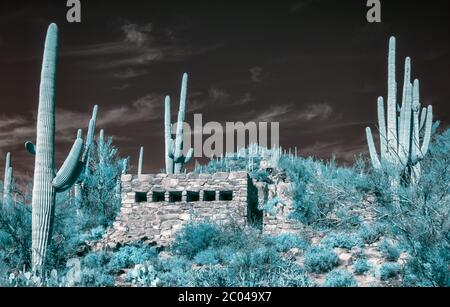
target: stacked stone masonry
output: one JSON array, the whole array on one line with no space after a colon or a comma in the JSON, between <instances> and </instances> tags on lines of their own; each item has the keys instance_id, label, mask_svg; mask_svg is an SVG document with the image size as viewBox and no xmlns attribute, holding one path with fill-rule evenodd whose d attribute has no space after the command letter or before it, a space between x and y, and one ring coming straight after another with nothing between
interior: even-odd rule
<instances>
[{"instance_id":1,"label":"stacked stone masonry","mask_svg":"<svg viewBox=\"0 0 450 307\"><path fill-rule=\"evenodd\" d=\"M112 227L108 230L103 239L95 244L94 249L109 249L138 241L161 246L169 245L183 225L191 221L209 221L226 224L232 221L242 225L250 225L258 228L270 234L276 234L280 232L291 232L297 228L294 224L290 223L286 217L280 216L276 218L265 215L264 220L261 205L266 199L260 196L264 194L259 186L254 184L246 172L236 172L232 173L200 174L191 173L179 175L156 174L152 175L122 175L122 205L121 210Z\"/></svg>"}]
</instances>

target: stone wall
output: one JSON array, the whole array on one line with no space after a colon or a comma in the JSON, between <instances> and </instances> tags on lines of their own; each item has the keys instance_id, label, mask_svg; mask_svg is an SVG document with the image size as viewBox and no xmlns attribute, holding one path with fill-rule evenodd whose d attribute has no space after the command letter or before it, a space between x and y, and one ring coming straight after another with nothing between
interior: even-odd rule
<instances>
[{"instance_id":1,"label":"stone wall","mask_svg":"<svg viewBox=\"0 0 450 307\"><path fill-rule=\"evenodd\" d=\"M115 248L119 243L121 245L138 241L160 245L167 245L173 240L177 231L181 229L183 225L192 220L208 220L220 223L226 223L232 220L241 224L251 224L261 227L262 223L262 214L258 209L257 196L251 194L256 192L251 180L246 172L238 172L234 173L198 174L193 173L178 175L157 174L153 175L123 175L122 180L122 208L112 228L109 229L103 239L96 244L96 249Z\"/></svg>"}]
</instances>

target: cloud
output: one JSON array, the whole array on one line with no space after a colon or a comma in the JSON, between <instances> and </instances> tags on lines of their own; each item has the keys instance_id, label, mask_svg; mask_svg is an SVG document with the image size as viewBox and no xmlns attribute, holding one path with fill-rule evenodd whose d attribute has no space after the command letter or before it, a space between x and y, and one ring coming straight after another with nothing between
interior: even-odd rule
<instances>
[{"instance_id":1,"label":"cloud","mask_svg":"<svg viewBox=\"0 0 450 307\"><path fill-rule=\"evenodd\" d=\"M267 110L260 113L255 116L253 111L252 121L259 122L272 122L274 121L283 122L284 125L296 123L300 120L307 121L316 120L314 119L323 120L328 119L332 115L333 111L332 105L324 104L313 104L308 106L302 110L297 110L290 104L284 105L276 105L271 107Z\"/></svg>"},{"instance_id":2,"label":"cloud","mask_svg":"<svg viewBox=\"0 0 450 307\"><path fill-rule=\"evenodd\" d=\"M258 83L262 81L263 68L261 67L256 66L249 69L251 77L251 79L253 82Z\"/></svg>"},{"instance_id":3,"label":"cloud","mask_svg":"<svg viewBox=\"0 0 450 307\"><path fill-rule=\"evenodd\" d=\"M150 33L152 32L153 28L152 24L150 23L142 26L140 26L136 24L129 24L122 26L122 30L125 34L125 41L136 45L137 46L142 46L147 43L150 39Z\"/></svg>"},{"instance_id":4,"label":"cloud","mask_svg":"<svg viewBox=\"0 0 450 307\"><path fill-rule=\"evenodd\" d=\"M230 98L230 94L228 93L224 90L217 88L211 88L208 93L211 100L216 101L221 101L226 100Z\"/></svg>"},{"instance_id":5,"label":"cloud","mask_svg":"<svg viewBox=\"0 0 450 307\"><path fill-rule=\"evenodd\" d=\"M324 120L329 118L333 112L333 108L331 105L323 103L324 104L314 104L307 106L307 108L300 113L299 118L299 119L303 119L309 121L315 119L317 119Z\"/></svg>"},{"instance_id":6,"label":"cloud","mask_svg":"<svg viewBox=\"0 0 450 307\"><path fill-rule=\"evenodd\" d=\"M103 109L100 105L97 123L98 129L113 127L121 127L129 125L162 118L163 114L164 99L163 95L150 94L136 100L130 104ZM33 118L27 119L20 116L14 117L2 115L0 118L9 118L0 122L0 150L5 150L17 146L21 146L28 140L35 142L36 136L36 115L34 114ZM74 141L78 129L82 129L85 135L87 132L91 112L80 112L58 108L56 111L56 130L55 136L57 141L61 142L70 143Z\"/></svg>"},{"instance_id":7,"label":"cloud","mask_svg":"<svg viewBox=\"0 0 450 307\"><path fill-rule=\"evenodd\" d=\"M166 29L156 31L151 23L140 25L132 23L122 25L119 29L120 33L119 38L115 41L89 45L80 47L64 53L61 55L72 57L97 57L101 58L91 66L96 69L100 69L107 70L111 69L141 67L156 62L163 61L178 61L190 56L206 53L221 46L219 45L197 46L193 47L189 42L176 40L173 38L174 32ZM117 73L113 75L117 78ZM131 77L135 76L131 73Z\"/></svg>"}]
</instances>

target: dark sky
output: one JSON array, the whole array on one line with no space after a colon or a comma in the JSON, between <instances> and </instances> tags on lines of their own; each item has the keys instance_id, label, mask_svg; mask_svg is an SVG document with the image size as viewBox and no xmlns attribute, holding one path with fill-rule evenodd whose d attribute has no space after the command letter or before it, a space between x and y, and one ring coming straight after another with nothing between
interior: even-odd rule
<instances>
[{"instance_id":1,"label":"dark sky","mask_svg":"<svg viewBox=\"0 0 450 307\"><path fill-rule=\"evenodd\" d=\"M22 178L33 174L34 160L24 152L22 143L27 140L35 140L35 122L41 63L46 28L50 22L57 22L60 28L60 47L57 106L57 148L58 166L66 155L78 127L86 130L89 114L94 103L100 104L99 128L104 128L107 135L113 136L123 156L131 156L135 168L139 146L146 147L144 172L155 172L164 167L163 113L163 97L170 94L176 102L171 112L176 113L182 72L190 72L190 82L187 121L192 122L194 113L202 113L205 121L279 121L282 147L299 147L301 155L313 155L327 159L334 154L342 161L352 162L355 154L366 152L364 128L376 123L376 97L386 96L387 46L389 35L397 36L398 63L402 63L405 56L411 56L413 61L413 76L421 80L422 105L433 104L436 116L445 126L449 124L450 14L443 1L382 1L382 24L369 24L366 20L366 0L240 1L116 1L82 0L82 24L66 23L66 1L2 1L0 8L0 156L11 150L16 174ZM398 82L402 79L403 69L398 64Z\"/></svg>"}]
</instances>

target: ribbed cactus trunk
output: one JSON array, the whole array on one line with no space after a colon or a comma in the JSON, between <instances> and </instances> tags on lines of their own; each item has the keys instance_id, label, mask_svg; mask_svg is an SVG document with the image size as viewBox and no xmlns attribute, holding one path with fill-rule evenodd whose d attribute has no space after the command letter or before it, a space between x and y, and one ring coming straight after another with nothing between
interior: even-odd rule
<instances>
[{"instance_id":1,"label":"ribbed cactus trunk","mask_svg":"<svg viewBox=\"0 0 450 307\"><path fill-rule=\"evenodd\" d=\"M52 183L55 173L54 155L55 151L54 145L55 139L55 110L56 74L58 43L58 30L56 24L51 24L47 33L41 76L41 80L37 124L37 135L33 190L32 197L32 261L33 269L39 269L43 267L48 245L51 236L55 205L55 189Z\"/></svg>"},{"instance_id":2,"label":"ribbed cactus trunk","mask_svg":"<svg viewBox=\"0 0 450 307\"><path fill-rule=\"evenodd\" d=\"M141 146L139 155L138 170L138 175L142 175L143 166L144 152L144 147L142 147Z\"/></svg>"},{"instance_id":3,"label":"ribbed cactus trunk","mask_svg":"<svg viewBox=\"0 0 450 307\"><path fill-rule=\"evenodd\" d=\"M37 123L37 136L36 147L30 142L25 143L30 152L35 153L35 163L32 199L32 266L34 271L39 271L44 267L46 256L52 233L55 205L55 194L69 190L77 180L85 167L83 151L89 151L90 141L83 147L82 130L78 131L77 137L65 161L56 175L55 172L55 114L56 68L58 44L58 29L55 24L51 24L48 29L46 38L41 77ZM90 128L93 126L91 121Z\"/></svg>"},{"instance_id":4,"label":"ribbed cactus trunk","mask_svg":"<svg viewBox=\"0 0 450 307\"><path fill-rule=\"evenodd\" d=\"M188 84L188 76L185 72L183 76L181 89L179 111L178 113L176 137L175 142L172 138L171 124L170 99L169 97L166 98L165 105L165 134L166 156L166 172L169 174L180 174L185 164L189 163L193 156L193 149L190 148L185 157L183 153L184 147L183 140L184 142L184 125L185 119Z\"/></svg>"},{"instance_id":5,"label":"ribbed cactus trunk","mask_svg":"<svg viewBox=\"0 0 450 307\"><path fill-rule=\"evenodd\" d=\"M13 181L13 169L11 166L11 154L8 152L6 156L5 167L4 183L3 190L3 199L5 203L9 201L10 200Z\"/></svg>"},{"instance_id":6,"label":"ribbed cactus trunk","mask_svg":"<svg viewBox=\"0 0 450 307\"><path fill-rule=\"evenodd\" d=\"M169 174L173 174L174 170L173 151L174 146L172 136L171 112L171 100L169 96L167 96L165 100L165 121L164 125L165 131L165 157L166 173Z\"/></svg>"}]
</instances>

